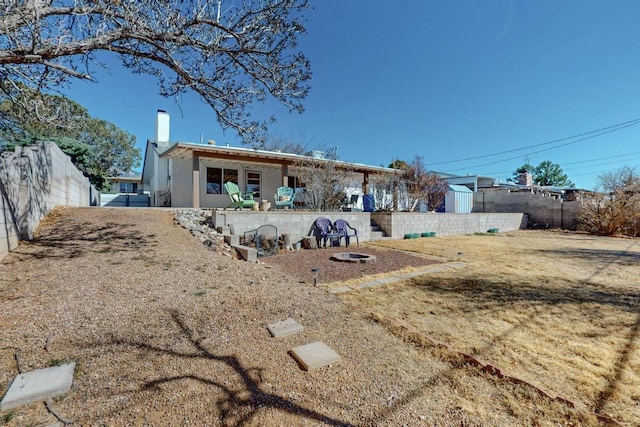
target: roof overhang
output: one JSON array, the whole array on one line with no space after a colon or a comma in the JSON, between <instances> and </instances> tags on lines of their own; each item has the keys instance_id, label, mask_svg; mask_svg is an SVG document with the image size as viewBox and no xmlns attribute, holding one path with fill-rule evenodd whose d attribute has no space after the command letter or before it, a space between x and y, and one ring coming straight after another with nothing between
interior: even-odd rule
<instances>
[{"instance_id":1,"label":"roof overhang","mask_svg":"<svg viewBox=\"0 0 640 427\"><path fill-rule=\"evenodd\" d=\"M177 142L160 154L160 158L177 159L191 159L196 156L200 157L220 159L234 161L239 161L277 165L292 165L303 164L310 161L332 163L338 168L360 173L398 173L399 171L395 169L348 162L280 152L237 147L222 146Z\"/></svg>"}]
</instances>

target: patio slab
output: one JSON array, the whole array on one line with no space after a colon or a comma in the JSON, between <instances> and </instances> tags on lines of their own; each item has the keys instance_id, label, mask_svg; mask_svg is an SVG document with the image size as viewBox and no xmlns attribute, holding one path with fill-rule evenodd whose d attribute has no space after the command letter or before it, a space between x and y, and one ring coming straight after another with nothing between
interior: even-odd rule
<instances>
[{"instance_id":1,"label":"patio slab","mask_svg":"<svg viewBox=\"0 0 640 427\"><path fill-rule=\"evenodd\" d=\"M341 362L341 357L332 349L326 344L322 342L315 342L294 348L290 351L292 355L298 362L304 370L309 371L322 367Z\"/></svg>"},{"instance_id":2,"label":"patio slab","mask_svg":"<svg viewBox=\"0 0 640 427\"><path fill-rule=\"evenodd\" d=\"M41 369L36 370L17 375L0 403L0 410L6 410L31 403L45 400L65 393L70 390L73 380L74 371L76 364L73 362L68 364Z\"/></svg>"},{"instance_id":3,"label":"patio slab","mask_svg":"<svg viewBox=\"0 0 640 427\"><path fill-rule=\"evenodd\" d=\"M267 327L271 335L275 338L282 337L294 334L303 331L303 326L291 318L287 318L286 320L277 322L269 325Z\"/></svg>"}]
</instances>

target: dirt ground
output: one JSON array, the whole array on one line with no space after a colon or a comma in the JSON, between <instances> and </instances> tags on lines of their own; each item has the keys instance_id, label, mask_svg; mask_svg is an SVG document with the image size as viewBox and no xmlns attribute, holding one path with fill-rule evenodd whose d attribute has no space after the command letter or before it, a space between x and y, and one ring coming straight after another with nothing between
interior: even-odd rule
<instances>
[{"instance_id":1,"label":"dirt ground","mask_svg":"<svg viewBox=\"0 0 640 427\"><path fill-rule=\"evenodd\" d=\"M640 249L639 240L598 238L567 233L521 231L490 236L462 236L388 242L356 248L381 255L372 271L348 269L349 278L325 257L330 249L288 253L254 264L232 259L209 250L185 230L174 224L171 212L157 210L88 208L58 210L42 223L35 240L21 245L0 264L0 392L4 392L17 373L71 361L77 362L72 391L65 396L0 413L0 422L10 426L47 425L60 420L70 425L214 425L229 426L252 425L426 425L639 425L640 416L638 386L640 305L639 274ZM444 265L462 259L464 267L443 270L392 285L336 295L327 292L348 280L354 282L426 265ZM306 373L289 354L290 348L316 341L325 342L343 358L340 363ZM291 316L305 327L302 333L279 339L270 338L266 325ZM459 354L469 354L500 368L501 376L474 363ZM308 269L321 268L321 286L312 286Z\"/></svg>"}]
</instances>

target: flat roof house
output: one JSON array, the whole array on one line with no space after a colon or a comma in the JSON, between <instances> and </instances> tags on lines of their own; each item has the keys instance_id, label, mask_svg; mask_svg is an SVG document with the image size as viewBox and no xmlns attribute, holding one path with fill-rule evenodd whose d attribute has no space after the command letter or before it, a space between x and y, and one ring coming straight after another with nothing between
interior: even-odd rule
<instances>
[{"instance_id":1,"label":"flat roof house","mask_svg":"<svg viewBox=\"0 0 640 427\"><path fill-rule=\"evenodd\" d=\"M398 172L393 169L320 158L315 152L311 157L275 151L258 150L242 147L218 146L212 140L208 143L170 142L169 137L170 118L166 112L159 110L157 114L156 139L147 141L141 182L150 193L150 206L192 207L197 208L225 208L231 200L224 190L224 183L228 181L235 182L243 192L253 192L255 200L272 200L277 188L281 186L298 187L296 180L296 165L306 160L333 162L335 166L349 171L353 179L354 193L361 190L361 194L368 194L369 176L373 174Z\"/></svg>"}]
</instances>

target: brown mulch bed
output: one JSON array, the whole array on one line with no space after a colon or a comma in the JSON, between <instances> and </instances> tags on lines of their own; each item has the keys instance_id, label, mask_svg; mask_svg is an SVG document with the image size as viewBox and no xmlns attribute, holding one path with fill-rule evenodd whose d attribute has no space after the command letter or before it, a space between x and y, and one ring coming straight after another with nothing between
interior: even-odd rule
<instances>
[{"instance_id":1,"label":"brown mulch bed","mask_svg":"<svg viewBox=\"0 0 640 427\"><path fill-rule=\"evenodd\" d=\"M331 283L342 280L348 280L362 278L368 276L389 273L411 267L418 268L441 262L408 252L381 248L376 248L366 245L356 246L352 245L347 248L343 246L323 249L303 249L296 251L281 252L277 255L259 259L263 263L276 269L279 273L288 275L301 283L308 283L312 282L311 269L320 269L318 283ZM331 259L333 254L345 252L372 255L376 256L376 261L363 263L340 262Z\"/></svg>"}]
</instances>

